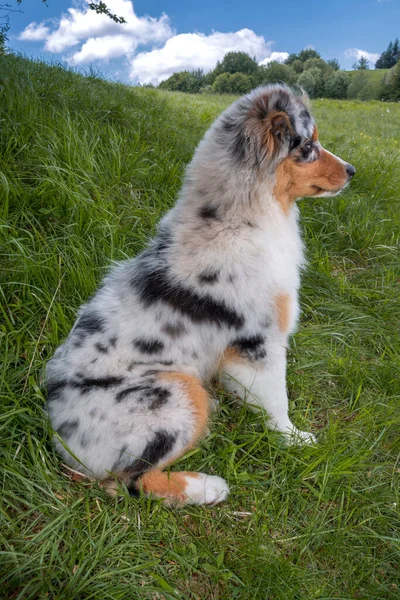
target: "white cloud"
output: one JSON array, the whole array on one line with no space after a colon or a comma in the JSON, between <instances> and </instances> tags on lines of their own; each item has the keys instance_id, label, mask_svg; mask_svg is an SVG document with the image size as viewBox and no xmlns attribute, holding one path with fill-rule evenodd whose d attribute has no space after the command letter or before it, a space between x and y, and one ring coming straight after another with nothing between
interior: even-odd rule
<instances>
[{"instance_id":1,"label":"white cloud","mask_svg":"<svg viewBox=\"0 0 400 600\"><path fill-rule=\"evenodd\" d=\"M82 0L77 8L71 7L54 24L52 28L42 23L31 23L20 35L20 39L24 40L28 39L45 40L45 50L56 53L64 52L81 43L81 47L66 58L72 64L80 64L96 60L108 60L115 57L129 55L141 44L155 44L162 43L174 34L167 16L163 13L159 19L148 16L139 17L135 14L133 3L129 0L108 0L107 5L111 12L125 18L126 24L117 24L105 15L100 15L90 10L88 6L89 0Z\"/></svg>"},{"instance_id":2,"label":"white cloud","mask_svg":"<svg viewBox=\"0 0 400 600\"><path fill-rule=\"evenodd\" d=\"M289 57L289 53L287 52L272 52L272 54L268 57L264 58L259 64L263 65L267 65L271 62L275 61L276 62L283 63Z\"/></svg>"},{"instance_id":3,"label":"white cloud","mask_svg":"<svg viewBox=\"0 0 400 600\"><path fill-rule=\"evenodd\" d=\"M32 22L26 27L24 31L20 34L19 39L26 41L40 41L46 39L49 33L49 28L42 23L38 24L36 22Z\"/></svg>"},{"instance_id":4,"label":"white cloud","mask_svg":"<svg viewBox=\"0 0 400 600\"><path fill-rule=\"evenodd\" d=\"M355 48L346 49L344 53L347 58L354 58L358 60L363 57L367 59L369 61L373 63L375 63L378 59L380 55L380 54L375 53L371 53L360 49Z\"/></svg>"},{"instance_id":5,"label":"white cloud","mask_svg":"<svg viewBox=\"0 0 400 600\"><path fill-rule=\"evenodd\" d=\"M20 40L43 41L45 50L54 53L67 53L63 57L70 65L82 65L97 61L107 61L118 58L126 58L130 66L130 78L135 82L157 84L177 71L201 68L207 71L212 70L228 51L243 51L255 57L262 65L274 60L282 62L289 56L287 52L272 52L273 42L266 40L249 29L226 33L215 31L208 35L197 32L176 35L166 13L157 18L147 16L137 17L132 0L107 0L106 4L112 13L125 18L127 24L117 24L105 15L99 15L89 9L88 4L90 0L71 0L75 4L58 18L39 23L31 22L20 35ZM137 53L140 45L149 46L149 50Z\"/></svg>"},{"instance_id":6,"label":"white cloud","mask_svg":"<svg viewBox=\"0 0 400 600\"><path fill-rule=\"evenodd\" d=\"M200 68L208 71L214 68L218 60L222 59L227 52L234 51L244 51L264 64L266 59L275 56L272 60L276 60L288 57L288 53L272 53L271 48L273 42L266 42L263 36L257 36L252 30L244 29L235 32L228 33L214 32L208 36L201 33L192 33L175 35L168 40L162 48L157 48L150 51L137 54L131 61L131 78L140 82L157 84L177 71L196 69Z\"/></svg>"}]
</instances>

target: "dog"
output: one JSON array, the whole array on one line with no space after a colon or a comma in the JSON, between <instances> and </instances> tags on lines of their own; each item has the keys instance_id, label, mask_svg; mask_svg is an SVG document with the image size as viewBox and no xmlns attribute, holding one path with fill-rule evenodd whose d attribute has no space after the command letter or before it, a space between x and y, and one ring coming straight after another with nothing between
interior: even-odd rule
<instances>
[{"instance_id":1,"label":"dog","mask_svg":"<svg viewBox=\"0 0 400 600\"><path fill-rule=\"evenodd\" d=\"M269 427L282 433L289 442L314 443L314 434L298 430L289 419L286 380L286 344L299 316L298 292L304 259L295 200L304 197L327 197L339 193L356 173L354 167L322 148L306 95L279 84L256 89L233 104L217 118L200 143L188 168L177 204L161 220L157 235L140 255L113 268L91 300L81 308L77 320L65 343L59 347L47 366L48 408L57 450L71 467L99 480L110 494L119 493L123 482L131 495L143 494L161 498L170 505L201 504L213 505L227 499L229 486L221 477L200 473L164 471L205 435L212 403L204 386L218 373L227 390L262 413Z\"/></svg>"}]
</instances>

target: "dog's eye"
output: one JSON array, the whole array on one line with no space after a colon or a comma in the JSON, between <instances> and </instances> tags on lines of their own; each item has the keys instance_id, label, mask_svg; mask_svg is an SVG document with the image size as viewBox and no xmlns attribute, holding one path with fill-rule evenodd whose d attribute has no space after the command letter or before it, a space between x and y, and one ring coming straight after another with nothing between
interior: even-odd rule
<instances>
[{"instance_id":1,"label":"dog's eye","mask_svg":"<svg viewBox=\"0 0 400 600\"><path fill-rule=\"evenodd\" d=\"M311 151L313 148L313 142L311 141L309 141L305 143L303 147L306 152L311 152Z\"/></svg>"}]
</instances>

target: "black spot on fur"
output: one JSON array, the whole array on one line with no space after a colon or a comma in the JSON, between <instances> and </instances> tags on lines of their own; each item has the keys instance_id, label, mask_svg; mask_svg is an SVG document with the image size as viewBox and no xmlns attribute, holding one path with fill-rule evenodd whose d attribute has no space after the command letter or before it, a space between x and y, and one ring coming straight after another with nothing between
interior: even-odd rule
<instances>
[{"instance_id":1,"label":"black spot on fur","mask_svg":"<svg viewBox=\"0 0 400 600\"><path fill-rule=\"evenodd\" d=\"M131 476L131 483L127 486L128 490L131 495L137 495L136 480L147 471L157 465L172 449L176 441L177 435L163 430L156 431L152 440L148 442L144 450L141 458L135 460L125 471L127 473Z\"/></svg>"},{"instance_id":2,"label":"black spot on fur","mask_svg":"<svg viewBox=\"0 0 400 600\"><path fill-rule=\"evenodd\" d=\"M151 410L156 410L160 408L167 402L171 395L171 393L168 389L157 386L151 390L147 391L144 396L144 400L150 401L149 408Z\"/></svg>"},{"instance_id":3,"label":"black spot on fur","mask_svg":"<svg viewBox=\"0 0 400 600\"><path fill-rule=\"evenodd\" d=\"M99 315L95 312L87 312L82 315L78 320L73 331L72 335L77 338L76 343L81 342L87 336L103 332L104 330L104 319Z\"/></svg>"},{"instance_id":4,"label":"black spot on fur","mask_svg":"<svg viewBox=\"0 0 400 600\"><path fill-rule=\"evenodd\" d=\"M94 346L99 352L103 354L107 354L109 349L101 343L97 342Z\"/></svg>"},{"instance_id":5,"label":"black spot on fur","mask_svg":"<svg viewBox=\"0 0 400 600\"><path fill-rule=\"evenodd\" d=\"M156 268L150 264L148 266L143 264L140 272L133 279L131 283L139 292L142 301L146 307L150 306L159 301L164 302L177 311L187 316L195 323L210 323L220 326L225 325L239 329L244 325L244 317L221 301L217 300L206 294L200 295L184 285L169 278L166 272L166 265L163 264Z\"/></svg>"},{"instance_id":6,"label":"black spot on fur","mask_svg":"<svg viewBox=\"0 0 400 600\"><path fill-rule=\"evenodd\" d=\"M117 338L118 337L114 336L109 339L110 346L111 345L114 349L115 347L117 342Z\"/></svg>"},{"instance_id":7,"label":"black spot on fur","mask_svg":"<svg viewBox=\"0 0 400 600\"><path fill-rule=\"evenodd\" d=\"M161 253L170 247L172 242L172 238L170 232L166 229L160 229L157 236L153 241L153 245L150 249L157 253Z\"/></svg>"},{"instance_id":8,"label":"black spot on fur","mask_svg":"<svg viewBox=\"0 0 400 600\"><path fill-rule=\"evenodd\" d=\"M60 436L64 439L68 439L75 431L79 426L79 419L70 419L72 420L67 420L63 422L60 426L58 426L56 430Z\"/></svg>"},{"instance_id":9,"label":"black spot on fur","mask_svg":"<svg viewBox=\"0 0 400 600\"><path fill-rule=\"evenodd\" d=\"M148 354L155 354L161 352L164 348L164 344L162 341L155 339L150 339L138 338L133 341L134 346L138 348L142 352Z\"/></svg>"},{"instance_id":10,"label":"black spot on fur","mask_svg":"<svg viewBox=\"0 0 400 600\"><path fill-rule=\"evenodd\" d=\"M142 385L138 385L129 387L117 393L115 399L117 404L118 403L119 403L123 400L128 396L137 392L149 391L151 392L154 388L150 385L146 384Z\"/></svg>"},{"instance_id":11,"label":"black spot on fur","mask_svg":"<svg viewBox=\"0 0 400 600\"><path fill-rule=\"evenodd\" d=\"M81 437L80 442L80 444L82 448L86 448L90 445L91 439L88 433L89 432L84 432Z\"/></svg>"},{"instance_id":12,"label":"black spot on fur","mask_svg":"<svg viewBox=\"0 0 400 600\"><path fill-rule=\"evenodd\" d=\"M65 388L68 384L67 380L63 380L52 380L47 383L47 401L48 403L61 400L62 399Z\"/></svg>"},{"instance_id":13,"label":"black spot on fur","mask_svg":"<svg viewBox=\"0 0 400 600\"><path fill-rule=\"evenodd\" d=\"M244 121L237 118L235 119L228 115L221 123L221 134L216 138L224 148L228 148L229 153L236 162L241 163L245 160L247 150L249 143L249 139L245 132Z\"/></svg>"},{"instance_id":14,"label":"black spot on fur","mask_svg":"<svg viewBox=\"0 0 400 600\"><path fill-rule=\"evenodd\" d=\"M71 387L80 388L81 392L84 394L88 393L94 389L109 389L109 388L123 383L124 379L123 377L109 376L110 377L96 378L85 378L80 381L74 381L70 383Z\"/></svg>"},{"instance_id":15,"label":"black spot on fur","mask_svg":"<svg viewBox=\"0 0 400 600\"><path fill-rule=\"evenodd\" d=\"M181 322L174 323L176 324L168 323L162 327L162 331L174 339L182 336L186 331L185 325Z\"/></svg>"},{"instance_id":16,"label":"black spot on fur","mask_svg":"<svg viewBox=\"0 0 400 600\"><path fill-rule=\"evenodd\" d=\"M311 116L307 109L303 109L300 113L300 115L299 115L302 120L302 125L303 123L304 128L308 128L308 127L310 124Z\"/></svg>"},{"instance_id":17,"label":"black spot on fur","mask_svg":"<svg viewBox=\"0 0 400 600\"><path fill-rule=\"evenodd\" d=\"M211 270L206 270L202 272L201 272L198 277L198 281L201 283L212 284L217 283L219 278L219 271Z\"/></svg>"},{"instance_id":18,"label":"black spot on fur","mask_svg":"<svg viewBox=\"0 0 400 600\"><path fill-rule=\"evenodd\" d=\"M217 220L218 218L218 209L215 207L210 205L207 205L200 207L199 212L200 213L198 213L200 217L206 220Z\"/></svg>"},{"instance_id":19,"label":"black spot on fur","mask_svg":"<svg viewBox=\"0 0 400 600\"><path fill-rule=\"evenodd\" d=\"M261 360L266 357L265 342L265 338L261 335L255 335L257 336L247 337L249 338L243 337L238 338L233 341L233 346L237 348L241 354L245 356L251 360Z\"/></svg>"}]
</instances>

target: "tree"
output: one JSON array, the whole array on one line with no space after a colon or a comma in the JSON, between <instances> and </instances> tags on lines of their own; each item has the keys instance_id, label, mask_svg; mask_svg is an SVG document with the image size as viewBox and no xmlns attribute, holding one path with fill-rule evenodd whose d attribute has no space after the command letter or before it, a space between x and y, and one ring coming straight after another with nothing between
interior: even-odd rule
<instances>
[{"instance_id":1,"label":"tree","mask_svg":"<svg viewBox=\"0 0 400 600\"><path fill-rule=\"evenodd\" d=\"M340 70L340 64L338 60L339 59L334 58L328 60L327 63L332 69L336 71Z\"/></svg>"},{"instance_id":2,"label":"tree","mask_svg":"<svg viewBox=\"0 0 400 600\"><path fill-rule=\"evenodd\" d=\"M308 59L313 58L319 59L322 57L321 56L318 52L311 48L305 48L307 49L303 49L299 54L294 53L290 54L288 58L286 59L285 64L290 65L295 61L298 60L303 63L305 63Z\"/></svg>"},{"instance_id":3,"label":"tree","mask_svg":"<svg viewBox=\"0 0 400 600\"><path fill-rule=\"evenodd\" d=\"M321 58L308 58L303 64L303 72L306 70L313 68L317 68L321 70L322 73L326 73L332 69L329 66L326 61L325 61Z\"/></svg>"},{"instance_id":4,"label":"tree","mask_svg":"<svg viewBox=\"0 0 400 600\"><path fill-rule=\"evenodd\" d=\"M300 74L304 69L304 63L298 59L296 59L288 65L288 63L286 63L286 65L291 67L297 74Z\"/></svg>"},{"instance_id":5,"label":"tree","mask_svg":"<svg viewBox=\"0 0 400 600\"><path fill-rule=\"evenodd\" d=\"M219 75L223 73L228 73L232 74L237 73L243 73L251 77L252 77L253 85L257 85L259 76L259 66L255 58L251 58L246 52L228 52L221 61L218 61L214 70L207 74L207 83L212 84Z\"/></svg>"},{"instance_id":6,"label":"tree","mask_svg":"<svg viewBox=\"0 0 400 600\"><path fill-rule=\"evenodd\" d=\"M323 96L324 92L324 79L323 74L321 70L315 67L314 67L302 72L297 81L298 85L305 89L311 98L317 98Z\"/></svg>"},{"instance_id":7,"label":"tree","mask_svg":"<svg viewBox=\"0 0 400 600\"><path fill-rule=\"evenodd\" d=\"M189 92L191 85L191 76L189 71L180 71L182 72L177 72L172 75L167 79L163 81L159 84L159 88L171 91L176 91Z\"/></svg>"},{"instance_id":8,"label":"tree","mask_svg":"<svg viewBox=\"0 0 400 600\"><path fill-rule=\"evenodd\" d=\"M203 70L197 69L198 70L176 72L167 79L163 81L159 84L159 88L171 91L179 91L187 93L199 93L205 85L205 78Z\"/></svg>"},{"instance_id":9,"label":"tree","mask_svg":"<svg viewBox=\"0 0 400 600\"><path fill-rule=\"evenodd\" d=\"M396 38L395 42L390 42L387 49L382 53L375 64L375 69L389 69L396 65L396 64L400 59L400 47L399 40Z\"/></svg>"},{"instance_id":10,"label":"tree","mask_svg":"<svg viewBox=\"0 0 400 600\"><path fill-rule=\"evenodd\" d=\"M326 97L336 99L343 99L347 98L347 92L350 82L350 76L346 73L342 71L333 71L327 78L325 81L325 87L324 91Z\"/></svg>"},{"instance_id":11,"label":"tree","mask_svg":"<svg viewBox=\"0 0 400 600\"><path fill-rule=\"evenodd\" d=\"M400 59L391 69L384 78L383 84L381 85L380 94L380 99L388 101L400 101Z\"/></svg>"},{"instance_id":12,"label":"tree","mask_svg":"<svg viewBox=\"0 0 400 600\"><path fill-rule=\"evenodd\" d=\"M253 88L252 82L250 76L243 73L231 73L225 72L217 76L212 86L214 93L243 94L248 92Z\"/></svg>"},{"instance_id":13,"label":"tree","mask_svg":"<svg viewBox=\"0 0 400 600\"><path fill-rule=\"evenodd\" d=\"M287 65L272 61L266 66L260 66L260 83L263 84L276 83L283 82L289 85L296 83L296 74L292 67Z\"/></svg>"},{"instance_id":14,"label":"tree","mask_svg":"<svg viewBox=\"0 0 400 600\"><path fill-rule=\"evenodd\" d=\"M358 61L354 63L352 67L354 71L355 70L369 70L369 62L367 58L363 56L358 60Z\"/></svg>"},{"instance_id":15,"label":"tree","mask_svg":"<svg viewBox=\"0 0 400 600\"><path fill-rule=\"evenodd\" d=\"M360 97L364 88L368 83L369 78L365 70L361 70L352 76L348 89L347 97L351 99L361 98Z\"/></svg>"}]
</instances>

